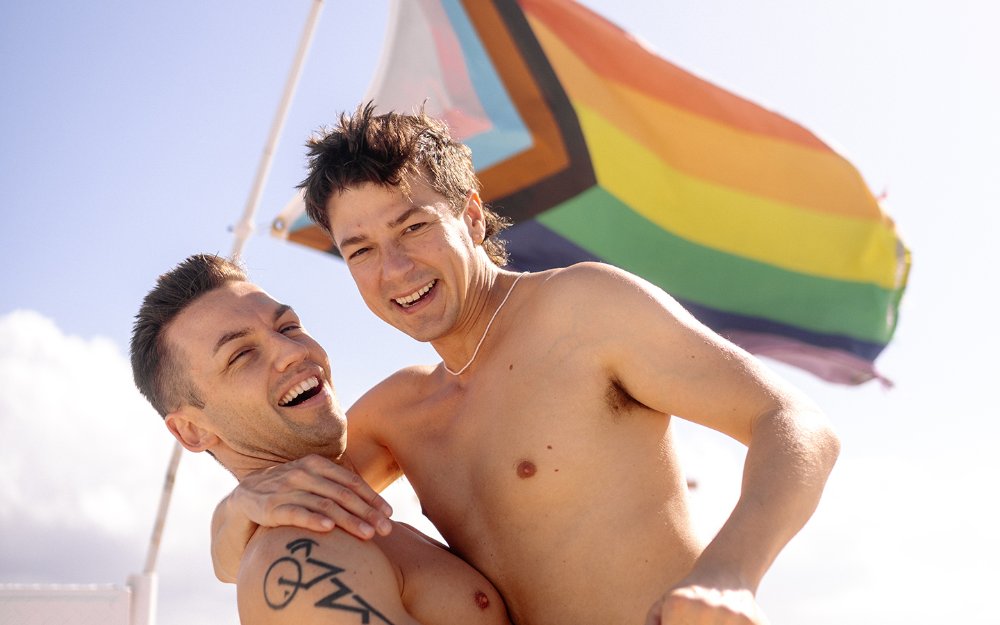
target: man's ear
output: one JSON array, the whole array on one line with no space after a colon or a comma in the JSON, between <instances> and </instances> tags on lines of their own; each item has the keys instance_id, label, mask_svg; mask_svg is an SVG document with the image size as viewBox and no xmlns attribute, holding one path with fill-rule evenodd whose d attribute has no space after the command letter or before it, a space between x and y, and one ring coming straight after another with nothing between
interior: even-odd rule
<instances>
[{"instance_id":1,"label":"man's ear","mask_svg":"<svg viewBox=\"0 0 1000 625\"><path fill-rule=\"evenodd\" d=\"M467 199L463 217L470 231L470 235L475 243L480 244L485 240L485 233L486 227L482 201L477 191L471 191Z\"/></svg>"},{"instance_id":2,"label":"man's ear","mask_svg":"<svg viewBox=\"0 0 1000 625\"><path fill-rule=\"evenodd\" d=\"M166 415L165 424L173 436L188 450L194 452L200 452L211 448L219 442L218 436L199 425L195 414L198 409L188 405Z\"/></svg>"}]
</instances>

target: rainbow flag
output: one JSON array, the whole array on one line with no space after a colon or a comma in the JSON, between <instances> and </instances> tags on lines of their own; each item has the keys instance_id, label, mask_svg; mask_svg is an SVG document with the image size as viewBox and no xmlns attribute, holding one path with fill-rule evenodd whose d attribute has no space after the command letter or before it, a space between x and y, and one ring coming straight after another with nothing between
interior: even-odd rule
<instances>
[{"instance_id":1,"label":"rainbow flag","mask_svg":"<svg viewBox=\"0 0 1000 625\"><path fill-rule=\"evenodd\" d=\"M487 202L516 223L507 234L513 269L539 270L593 259L617 265L662 287L709 327L752 352L800 367L830 381L852 385L879 377L873 363L893 335L910 265L909 251L855 167L814 135L794 122L678 68L605 19L569 0L394 0L387 42L370 94L381 110L413 110L425 102L428 113L443 118L472 150ZM327 237L302 214L301 202L294 201L275 221L274 234L335 253Z\"/></svg>"}]
</instances>

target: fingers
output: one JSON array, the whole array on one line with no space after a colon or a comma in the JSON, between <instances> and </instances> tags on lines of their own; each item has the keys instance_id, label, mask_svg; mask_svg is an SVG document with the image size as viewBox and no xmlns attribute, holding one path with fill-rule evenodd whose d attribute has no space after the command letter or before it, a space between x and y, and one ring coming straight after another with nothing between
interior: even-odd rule
<instances>
[{"instance_id":1,"label":"fingers","mask_svg":"<svg viewBox=\"0 0 1000 625\"><path fill-rule=\"evenodd\" d=\"M303 506L287 503L272 508L268 516L267 527L288 526L298 527L318 532L330 531L337 526L336 522L324 514L315 512Z\"/></svg>"},{"instance_id":2,"label":"fingers","mask_svg":"<svg viewBox=\"0 0 1000 625\"><path fill-rule=\"evenodd\" d=\"M275 525L300 527L319 532L326 532L338 527L362 540L372 539L376 532L375 528L369 523L337 506L331 504L328 500L316 498L315 507L323 509L323 512L315 512L304 506L289 504L280 505L274 509L271 516L275 520Z\"/></svg>"},{"instance_id":3,"label":"fingers","mask_svg":"<svg viewBox=\"0 0 1000 625\"><path fill-rule=\"evenodd\" d=\"M392 507L354 472L317 456L301 459L299 466L290 468L282 481L282 489L273 495L276 499L292 496L297 492L311 495L293 502L306 507L312 512L325 516L352 533L367 534L376 532L386 536L391 530L389 519L392 513ZM365 538L371 535L359 536Z\"/></svg>"},{"instance_id":4,"label":"fingers","mask_svg":"<svg viewBox=\"0 0 1000 625\"><path fill-rule=\"evenodd\" d=\"M384 516L389 517L393 513L390 505L355 472L320 456L312 455L301 460L308 470L350 489L370 506L378 509Z\"/></svg>"},{"instance_id":5,"label":"fingers","mask_svg":"<svg viewBox=\"0 0 1000 625\"><path fill-rule=\"evenodd\" d=\"M768 625L768 621L753 598L752 594L744 592L721 591L694 587L673 590L653 604L647 616L645 625Z\"/></svg>"},{"instance_id":6,"label":"fingers","mask_svg":"<svg viewBox=\"0 0 1000 625\"><path fill-rule=\"evenodd\" d=\"M388 503L355 473L321 456L309 456L301 459L261 471L245 478L234 492L239 507L248 518L262 526L290 525L317 531L327 531L338 526L361 539L368 539L376 534L387 535L392 527L389 520L392 510Z\"/></svg>"},{"instance_id":7,"label":"fingers","mask_svg":"<svg viewBox=\"0 0 1000 625\"><path fill-rule=\"evenodd\" d=\"M373 506L367 501L349 488L338 484L323 483L322 488L317 488L316 492L303 493L299 500L299 505L313 513L324 516L339 526L360 538L371 538L376 532L380 535L389 535L392 526L388 516L380 509Z\"/></svg>"}]
</instances>

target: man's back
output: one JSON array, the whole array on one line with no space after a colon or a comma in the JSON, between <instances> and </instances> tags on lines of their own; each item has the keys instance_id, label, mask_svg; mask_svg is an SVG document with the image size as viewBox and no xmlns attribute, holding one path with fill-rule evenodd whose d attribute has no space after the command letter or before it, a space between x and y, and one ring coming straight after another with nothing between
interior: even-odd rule
<instances>
[{"instance_id":1,"label":"man's back","mask_svg":"<svg viewBox=\"0 0 1000 625\"><path fill-rule=\"evenodd\" d=\"M270 625L320 623L327 625L381 624L406 625L449 625L453 623L467 623L473 625L509 625L503 601L489 583L469 566L407 526L397 524L390 536L364 542L338 529L328 533L317 533L290 527L260 528L251 541L241 565L237 586L240 615L243 625Z\"/></svg>"},{"instance_id":2,"label":"man's back","mask_svg":"<svg viewBox=\"0 0 1000 625\"><path fill-rule=\"evenodd\" d=\"M351 409L351 456L365 475L379 452L361 441L372 441L388 449L417 492L428 516L456 552L486 575L506 598L513 620L521 625L607 625L642 622L650 605L688 572L702 548L690 528L686 500L686 482L674 453L669 417L638 402L608 368L614 338L603 328L588 329L577 324L583 318L557 305L574 299L574 285L553 273L526 284L495 327L473 375L461 380L432 368L412 368L391 378Z\"/></svg>"}]
</instances>

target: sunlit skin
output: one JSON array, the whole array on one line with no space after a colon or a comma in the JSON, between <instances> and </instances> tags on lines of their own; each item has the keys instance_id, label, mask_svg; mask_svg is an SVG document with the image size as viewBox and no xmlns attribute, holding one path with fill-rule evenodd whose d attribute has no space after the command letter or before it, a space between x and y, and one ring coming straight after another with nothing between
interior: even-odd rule
<instances>
[{"instance_id":1,"label":"sunlit skin","mask_svg":"<svg viewBox=\"0 0 1000 625\"><path fill-rule=\"evenodd\" d=\"M481 352L461 375L452 375L441 365L409 367L387 378L350 408L350 462L377 491L405 474L431 520L454 551L494 583L518 625L570 625L719 623L742 625L767 623L753 599L757 586L778 553L812 513L837 454L838 443L818 408L747 354L704 327L667 294L639 278L608 265L585 263L523 276L486 338ZM458 212L419 180L410 180L410 196L395 188L360 184L330 198L326 207L333 236L367 305L377 316L416 339L429 342L451 370L460 370L468 363L517 276L494 265L482 247L483 228L480 198L472 193ZM727 523L711 542L694 535L687 503L686 480L676 451L672 423L678 416L722 433L748 446L743 492ZM293 497L302 490L321 495L327 490L290 475L282 489L248 489L240 498ZM308 527L324 516L313 508ZM232 522L240 528L255 510Z\"/></svg>"},{"instance_id":2,"label":"sunlit skin","mask_svg":"<svg viewBox=\"0 0 1000 625\"><path fill-rule=\"evenodd\" d=\"M669 414L686 414L748 443L754 417L778 409L778 385L731 347L720 343L662 293L623 290L622 277L599 268L583 266L529 276L498 326L476 375L455 378L437 369L412 370L389 379L352 407L356 467L379 488L399 474L380 467L396 466L408 475L428 515L455 550L487 575L502 591L517 621L528 623L599 622L641 617L652 602L664 615L720 611L736 617L730 622L763 622L751 597L759 570L728 571L717 563L705 564L666 603L653 601L684 576L704 548L692 534L669 426ZM368 307L379 317L418 340L430 342L453 371L467 362L513 276L492 264L478 245L483 237L481 203L473 193L459 214L421 180L411 178L409 195L394 187L363 184L332 196L326 205L332 234ZM630 574L615 581L601 577L602 592L593 594L586 563L595 560ZM673 387L685 378L684 398L707 381L691 358L715 377L702 398L679 401ZM616 513L597 512L589 499L601 492L603 509L613 501ZM542 457L529 453L543 437L549 442ZM538 460L548 458L547 476L539 473ZM549 522L539 525L529 519L539 513ZM628 526L632 536L624 540L619 529ZM576 293L563 304L559 292ZM626 463L619 456L621 449L631 450ZM512 474L523 485L520 489L508 481ZM691 354L675 362L670 353ZM742 417L728 411L741 404ZM416 298L407 308L398 299ZM536 495L535 482L548 485ZM659 565L635 567L638 561Z\"/></svg>"},{"instance_id":3,"label":"sunlit skin","mask_svg":"<svg viewBox=\"0 0 1000 625\"><path fill-rule=\"evenodd\" d=\"M381 319L420 341L432 341L449 365L457 369L468 360L472 352L466 344L465 336L481 330L485 323L483 311L490 304L497 305L490 297L497 276L505 274L483 258L477 244L483 240L484 232L481 201L477 193L470 193L458 215L444 197L433 191L421 178L411 178L409 197L398 188L363 184L332 196L327 204L333 239L347 263L352 276L367 306ZM408 308L395 301L418 292L432 283L431 289Z\"/></svg>"},{"instance_id":4,"label":"sunlit skin","mask_svg":"<svg viewBox=\"0 0 1000 625\"><path fill-rule=\"evenodd\" d=\"M503 603L493 586L472 568L408 526L394 527L371 507L379 504L377 495L352 472L331 462L342 462L346 441L346 422L333 391L327 354L303 328L295 312L250 283L230 282L196 298L166 327L165 338L205 406L186 404L165 416L168 429L191 451L210 451L241 481L251 474L260 480L287 461L299 459L311 466L325 460L320 472L340 484L339 502L361 521L381 526L377 535L372 526L363 534L373 540L363 542L343 531L316 533L290 527L254 529L245 539L247 554L240 567L237 591L240 620L245 625L351 625L363 621L399 625L509 625ZM336 524L346 529L342 517Z\"/></svg>"},{"instance_id":5,"label":"sunlit skin","mask_svg":"<svg viewBox=\"0 0 1000 625\"><path fill-rule=\"evenodd\" d=\"M327 354L302 326L294 310L276 301L254 284L233 281L196 299L167 327L165 335L205 404L204 409L186 404L165 418L169 429L195 452L210 448L239 477L247 472L314 453L338 459L346 446L346 419L334 396ZM309 399L295 406L281 406L281 400L292 388L315 377L320 382Z\"/></svg>"}]
</instances>

